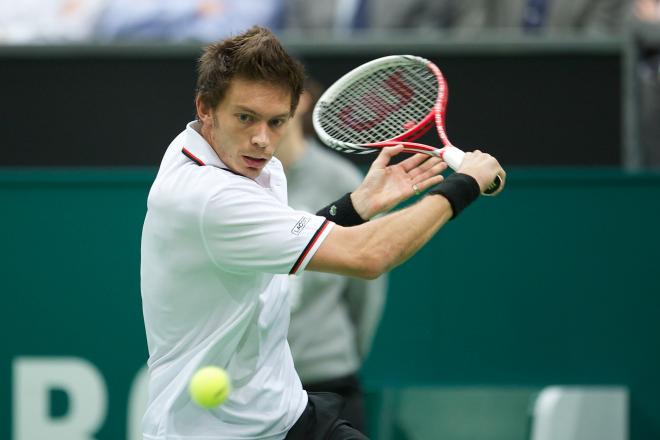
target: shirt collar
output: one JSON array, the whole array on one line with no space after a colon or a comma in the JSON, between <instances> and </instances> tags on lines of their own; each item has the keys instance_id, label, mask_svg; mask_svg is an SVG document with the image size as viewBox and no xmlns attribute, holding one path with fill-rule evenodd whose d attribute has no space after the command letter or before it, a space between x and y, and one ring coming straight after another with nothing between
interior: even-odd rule
<instances>
[{"instance_id":1,"label":"shirt collar","mask_svg":"<svg viewBox=\"0 0 660 440\"><path fill-rule=\"evenodd\" d=\"M224 164L210 144L204 138L201 134L201 124L197 121L192 121L187 124L185 132L185 142L181 149L183 153L199 165L206 166L212 166L218 168L240 175L232 170L225 164ZM273 159L266 164L259 176L253 180L263 187L270 187L271 167L273 164Z\"/></svg>"},{"instance_id":2,"label":"shirt collar","mask_svg":"<svg viewBox=\"0 0 660 440\"><path fill-rule=\"evenodd\" d=\"M197 121L193 121L187 124L185 132L185 139L183 147L189 154L188 156L194 161L201 165L211 166L220 168L229 169L220 159L215 151L203 137L201 134L201 124Z\"/></svg>"}]
</instances>

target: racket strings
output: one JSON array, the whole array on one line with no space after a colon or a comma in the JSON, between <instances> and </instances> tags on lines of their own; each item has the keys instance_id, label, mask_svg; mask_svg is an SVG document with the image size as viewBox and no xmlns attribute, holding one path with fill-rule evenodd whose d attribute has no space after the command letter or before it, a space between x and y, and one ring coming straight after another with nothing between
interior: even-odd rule
<instances>
[{"instance_id":1,"label":"racket strings","mask_svg":"<svg viewBox=\"0 0 660 440\"><path fill-rule=\"evenodd\" d=\"M438 93L438 84L435 76L424 64L410 64L386 65L359 78L350 84L331 101L320 104L322 113L319 118L322 127L328 136L340 141L355 144L364 144L380 142L398 137L418 124L431 112L436 102Z\"/></svg>"}]
</instances>

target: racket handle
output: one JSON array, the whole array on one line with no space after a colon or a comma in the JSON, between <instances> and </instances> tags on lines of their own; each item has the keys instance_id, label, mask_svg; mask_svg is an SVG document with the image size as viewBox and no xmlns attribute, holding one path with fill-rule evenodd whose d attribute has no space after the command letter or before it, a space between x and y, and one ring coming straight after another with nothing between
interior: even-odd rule
<instances>
[{"instance_id":1,"label":"racket handle","mask_svg":"<svg viewBox=\"0 0 660 440\"><path fill-rule=\"evenodd\" d=\"M449 146L442 149L442 158L454 171L458 170L463 161L465 153L461 150L453 146Z\"/></svg>"},{"instance_id":2,"label":"racket handle","mask_svg":"<svg viewBox=\"0 0 660 440\"><path fill-rule=\"evenodd\" d=\"M448 146L442 149L442 158L454 171L458 170L463 161L465 153L461 150L453 146ZM497 192L500 187L502 183L501 177L498 174L495 179L482 194L487 195L492 195Z\"/></svg>"}]
</instances>

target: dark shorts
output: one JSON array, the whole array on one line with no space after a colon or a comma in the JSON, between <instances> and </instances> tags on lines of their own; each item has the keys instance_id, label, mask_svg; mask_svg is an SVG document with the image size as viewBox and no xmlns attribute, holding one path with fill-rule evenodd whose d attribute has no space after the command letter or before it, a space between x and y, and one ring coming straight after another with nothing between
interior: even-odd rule
<instances>
[{"instance_id":1,"label":"dark shorts","mask_svg":"<svg viewBox=\"0 0 660 440\"><path fill-rule=\"evenodd\" d=\"M338 394L344 399L344 406L339 417L346 420L355 428L364 433L366 432L366 426L365 422L366 416L364 397L359 379L356 374L346 376L329 380L310 383L311 382L303 382L303 388L308 392L329 392Z\"/></svg>"},{"instance_id":2,"label":"dark shorts","mask_svg":"<svg viewBox=\"0 0 660 440\"><path fill-rule=\"evenodd\" d=\"M339 417L344 405L343 399L337 394L326 392L308 392L308 404L298 420L290 430L286 438L288 440L369 440L366 436L359 431L355 429L345 420Z\"/></svg>"}]
</instances>

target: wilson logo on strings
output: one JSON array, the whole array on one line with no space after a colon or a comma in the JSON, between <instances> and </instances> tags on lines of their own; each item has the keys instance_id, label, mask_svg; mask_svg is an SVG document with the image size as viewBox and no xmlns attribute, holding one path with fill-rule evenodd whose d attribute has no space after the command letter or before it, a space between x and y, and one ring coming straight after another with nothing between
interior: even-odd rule
<instances>
[{"instance_id":1,"label":"wilson logo on strings","mask_svg":"<svg viewBox=\"0 0 660 440\"><path fill-rule=\"evenodd\" d=\"M373 118L369 120L362 120L353 114L353 106L350 104L339 110L338 116L342 123L354 130L360 132L371 129L380 123L386 118L388 114L400 109L410 102L414 94L412 87L403 79L401 70L391 74L388 78L384 80L381 87L369 91L360 97L360 98L373 114ZM393 97L397 98L397 102L388 102L382 97L383 93L388 93Z\"/></svg>"}]
</instances>

